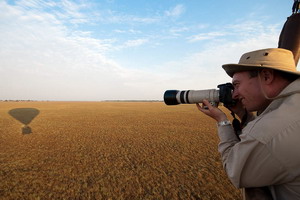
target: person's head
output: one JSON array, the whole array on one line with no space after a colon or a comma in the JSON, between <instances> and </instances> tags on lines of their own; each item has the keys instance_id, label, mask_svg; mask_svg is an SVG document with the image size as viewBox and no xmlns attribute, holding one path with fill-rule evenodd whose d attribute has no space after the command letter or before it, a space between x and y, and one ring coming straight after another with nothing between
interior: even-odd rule
<instances>
[{"instance_id":1,"label":"person's head","mask_svg":"<svg viewBox=\"0 0 300 200\"><path fill-rule=\"evenodd\" d=\"M232 77L232 81L234 88L233 98L240 100L248 111L262 111L267 107L274 97L275 97L291 82L300 76L300 72L296 71L295 62L291 51L283 49L277 48L275 49L265 49L247 53L242 56L238 64L227 64L223 66L228 75Z\"/></svg>"}]
</instances>

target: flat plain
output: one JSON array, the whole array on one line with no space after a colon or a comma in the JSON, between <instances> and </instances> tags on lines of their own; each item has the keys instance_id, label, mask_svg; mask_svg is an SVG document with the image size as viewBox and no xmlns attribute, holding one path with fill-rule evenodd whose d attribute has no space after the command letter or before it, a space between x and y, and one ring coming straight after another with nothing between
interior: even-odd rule
<instances>
[{"instance_id":1,"label":"flat plain","mask_svg":"<svg viewBox=\"0 0 300 200\"><path fill-rule=\"evenodd\" d=\"M195 105L166 106L163 102L0 102L0 199L131 199L182 199L221 200L240 199L240 191L232 186L223 169L217 149L218 141L215 122L198 111ZM22 128L27 124L31 133L22 133ZM26 116L31 114L24 111L24 108L33 111L35 116ZM25 122L22 117L31 119ZM13 111L20 111L15 115Z\"/></svg>"}]
</instances>

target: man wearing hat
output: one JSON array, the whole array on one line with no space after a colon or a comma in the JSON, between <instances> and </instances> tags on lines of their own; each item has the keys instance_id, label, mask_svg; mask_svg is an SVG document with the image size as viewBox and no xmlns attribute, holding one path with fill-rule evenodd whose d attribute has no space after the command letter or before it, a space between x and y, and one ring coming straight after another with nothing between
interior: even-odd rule
<instances>
[{"instance_id":1,"label":"man wearing hat","mask_svg":"<svg viewBox=\"0 0 300 200\"><path fill-rule=\"evenodd\" d=\"M203 101L202 107L197 103L198 109L204 113L217 121L220 141L218 149L221 154L223 165L230 180L238 188L246 188L245 199L251 199L255 193L246 193L253 188L259 188L268 195L265 199L283 200L286 199L291 200L300 199L300 72L296 71L295 61L292 52L288 50L279 48L259 50L247 53L242 56L238 64L227 64L222 66L226 72L232 79L232 83L234 87L233 98L238 100L238 104L241 103L247 112L257 112L257 116L244 127L239 139L236 135L232 126L225 113L216 107L214 107L207 101Z\"/></svg>"}]
</instances>

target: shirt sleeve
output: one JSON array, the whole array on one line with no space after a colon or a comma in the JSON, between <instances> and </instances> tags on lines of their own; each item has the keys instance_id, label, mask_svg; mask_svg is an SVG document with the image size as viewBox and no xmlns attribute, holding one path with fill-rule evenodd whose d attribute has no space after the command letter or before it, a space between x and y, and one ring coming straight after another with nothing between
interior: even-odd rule
<instances>
[{"instance_id":1,"label":"shirt sleeve","mask_svg":"<svg viewBox=\"0 0 300 200\"><path fill-rule=\"evenodd\" d=\"M259 187L268 185L272 185L280 182L288 176L287 170L283 166L276 158L271 155L268 148L263 144L248 135L244 136L240 142L235 134L232 126L222 126L218 128L218 132L220 140L218 149L221 155L222 159L223 166L228 176L231 181L237 188L252 187Z\"/></svg>"}]
</instances>

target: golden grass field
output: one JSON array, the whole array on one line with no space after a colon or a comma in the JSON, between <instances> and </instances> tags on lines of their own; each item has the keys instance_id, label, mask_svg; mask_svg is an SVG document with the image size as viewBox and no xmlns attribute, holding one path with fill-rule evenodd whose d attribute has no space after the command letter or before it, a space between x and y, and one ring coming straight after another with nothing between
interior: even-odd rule
<instances>
[{"instance_id":1,"label":"golden grass field","mask_svg":"<svg viewBox=\"0 0 300 200\"><path fill-rule=\"evenodd\" d=\"M198 111L195 105L166 106L163 102L0 102L0 199L131 199L182 199L221 200L240 199L240 191L232 186L223 169L217 149L218 141L215 122ZM22 128L23 124L10 115L9 111L18 108L35 108L40 112L29 125L33 131L29 134L22 134Z\"/></svg>"}]
</instances>

